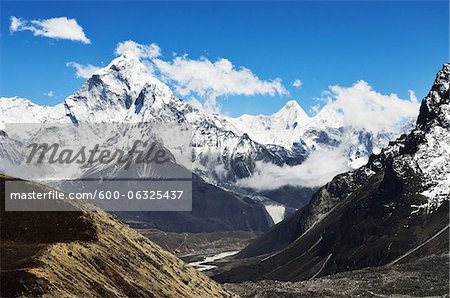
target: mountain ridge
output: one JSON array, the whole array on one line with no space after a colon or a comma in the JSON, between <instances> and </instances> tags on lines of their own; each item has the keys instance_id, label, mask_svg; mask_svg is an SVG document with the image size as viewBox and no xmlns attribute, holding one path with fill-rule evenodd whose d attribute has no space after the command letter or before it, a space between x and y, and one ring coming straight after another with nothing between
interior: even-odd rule
<instances>
[{"instance_id":1,"label":"mountain ridge","mask_svg":"<svg viewBox=\"0 0 450 298\"><path fill-rule=\"evenodd\" d=\"M349 133L342 127L343 123L330 120L328 116L322 121L324 113L336 115L334 111L326 112L325 107L319 114L317 124L309 125L314 119L307 116L297 101L290 101L274 116L265 116L280 120L279 124L271 129L284 139L283 131L289 126L290 144L279 143L274 139L266 144L255 141L252 135L252 129L244 131L230 118L200 110L175 96L168 86L156 78L151 69L144 62L133 56L122 55L114 59L105 67L97 71L83 84L81 88L58 105L52 107L36 105L29 100L0 98L0 110L4 116L0 121L0 130L4 129L6 123L42 123L47 122L80 123L128 122L132 123L147 122L182 123L192 127L192 162L194 173L198 175L206 182L232 192L236 192L249 197L260 196L261 192L256 189L243 190L236 187L235 181L254 175L257 162L273 164L279 166L295 166L303 163L313 151L324 149L334 149L340 146L344 146L343 154L347 156L350 165L360 163L377 147L391 138L393 134L374 135L369 132L351 129ZM290 200L278 199L277 190L270 194L288 207L298 208L304 202L290 202ZM295 192L304 192L301 187ZM311 192L307 189L305 196ZM272 201L271 197L264 200ZM325 123L327 127L320 127ZM301 134L296 133L301 129Z\"/></svg>"},{"instance_id":2,"label":"mountain ridge","mask_svg":"<svg viewBox=\"0 0 450 298\"><path fill-rule=\"evenodd\" d=\"M314 117L309 117L295 100L288 101L279 111L269 116L254 116L246 115L236 118L226 117L200 110L175 96L168 86L156 77L151 67L136 57L125 53L111 61L107 66L98 70L83 84L81 88L62 102L52 107L39 105L17 98L0 98L0 108L5 116L0 123L0 130L8 122L76 122L147 122L158 121L174 123L187 123L193 127L194 153L194 167L204 179L211 179L214 184L222 185L234 180L251 176L255 166L251 163L243 167L240 161L242 154L248 159L282 165L286 164L293 165L302 163L312 151L322 148L333 148L341 144L352 144L346 151L351 165L353 160L369 155L374 147L378 147L392 137L392 134L375 136L369 135L362 137L347 137L341 130L344 124L337 112L326 107ZM242 139L248 139L250 147L242 148ZM220 177L224 169L227 177ZM355 130L353 134L363 133Z\"/></svg>"},{"instance_id":3,"label":"mountain ridge","mask_svg":"<svg viewBox=\"0 0 450 298\"><path fill-rule=\"evenodd\" d=\"M416 255L424 255L448 251L449 239L445 232L448 228L448 212L450 197L450 152L448 144L450 140L450 101L449 96L450 64L445 64L439 72L429 93L422 102L416 128L411 132L392 142L377 155L372 154L367 165L353 171L339 175L316 192L309 204L275 226L248 246L237 255L237 265L228 271L215 276L216 280L233 282L247 280L273 279L282 280L301 280L371 266L380 266L412 253ZM236 272L240 272L239 278L232 275Z\"/></svg>"},{"instance_id":4,"label":"mountain ridge","mask_svg":"<svg viewBox=\"0 0 450 298\"><path fill-rule=\"evenodd\" d=\"M235 295L157 245L119 221L115 217L100 210L86 212L74 205L71 212L4 212L5 184L11 177L0 175L1 207L0 227L2 236L1 247L1 297L150 297L234 297ZM24 190L42 192L50 189L32 182L22 181Z\"/></svg>"}]
</instances>

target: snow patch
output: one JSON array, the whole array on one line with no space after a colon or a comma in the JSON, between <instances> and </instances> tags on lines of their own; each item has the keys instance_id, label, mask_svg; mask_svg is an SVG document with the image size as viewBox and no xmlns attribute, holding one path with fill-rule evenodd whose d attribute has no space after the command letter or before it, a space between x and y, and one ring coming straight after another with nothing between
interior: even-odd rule
<instances>
[{"instance_id":1,"label":"snow patch","mask_svg":"<svg viewBox=\"0 0 450 298\"><path fill-rule=\"evenodd\" d=\"M271 217L274 223L276 224L280 222L284 219L286 207L282 205L277 205L269 204L264 206L266 207L265 208L268 213Z\"/></svg>"}]
</instances>

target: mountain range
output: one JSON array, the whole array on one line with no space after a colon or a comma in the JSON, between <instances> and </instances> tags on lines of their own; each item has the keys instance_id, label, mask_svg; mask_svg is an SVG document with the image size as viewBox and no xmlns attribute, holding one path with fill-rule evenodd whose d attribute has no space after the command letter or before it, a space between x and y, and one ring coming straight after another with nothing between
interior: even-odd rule
<instances>
[{"instance_id":1,"label":"mountain range","mask_svg":"<svg viewBox=\"0 0 450 298\"><path fill-rule=\"evenodd\" d=\"M338 175L316 192L308 205L302 208L261 236L239 253L228 271L217 274L215 279L222 282L238 282L250 280L262 280L299 281L368 267L387 266L416 261L423 257L444 254L448 257L449 232L450 170L450 102L449 98L450 78L450 64L445 64L438 73L429 94L423 99L415 127L412 131L391 142L378 154L372 154L367 164L353 171Z\"/></svg>"},{"instance_id":2,"label":"mountain range","mask_svg":"<svg viewBox=\"0 0 450 298\"><path fill-rule=\"evenodd\" d=\"M137 58L123 54L105 67L97 71L72 95L56 106L40 106L29 100L17 97L0 99L0 110L2 114L0 121L1 138L0 157L20 163L17 157L21 155L13 144L21 141L10 138L4 126L9 123L112 123L116 122L135 123L183 123L192 128L192 167L194 178L194 189L209 188L221 202L231 201L237 206L233 214L221 214L222 218L212 217L204 210L221 207L207 198L204 191L198 191L194 197L194 206L204 206L197 215L189 214L193 222L200 222L197 226L212 229L238 229L265 230L290 212L306 204L311 194L321 184L305 185L280 185L273 189L263 189L245 181L264 170L261 166L289 167L303 164L315 152L326 152L333 151L343 159L349 168L357 167L365 163L369 155L381 148L410 126L411 119L406 119L402 126L375 133L366 129L347 125L340 111L326 107L313 117L309 117L295 101L290 101L278 112L270 116L254 116L244 115L235 119L199 109L176 97L169 87L156 78L149 67ZM159 217L164 215L148 214L147 219ZM242 218L242 222L231 225L237 218ZM172 229L165 225L158 228ZM4 171L9 168L0 164ZM330 177L338 173L330 172Z\"/></svg>"},{"instance_id":3,"label":"mountain range","mask_svg":"<svg viewBox=\"0 0 450 298\"><path fill-rule=\"evenodd\" d=\"M351 280L358 284L358 276L371 279L377 272L383 274L398 269L423 272L416 268L427 262L448 262L450 182L450 64L445 64L438 73L429 93L421 102L416 121L404 119L391 129L377 131L349 124L341 110L326 105L315 117L309 117L296 101L290 101L278 112L270 116L244 116L233 118L204 111L180 99L139 59L124 54L93 74L78 91L56 106L40 106L19 97L0 99L0 170L7 173L24 162L23 142L8 127L16 123L65 123L77 127L82 124L117 123L169 123L186 124L191 128L192 170L171 159L169 166L192 177L193 202L192 211L166 212L117 212L112 215L101 211L86 213L79 210L63 214L31 212L1 212L2 252L2 285L7 285L5 294L11 296L35 294L97 296L217 296L226 297L234 295L117 220L116 215L134 228L181 232L249 231L263 233L241 251L210 272L216 281L236 283L254 281L264 284L271 279L278 288L287 280L289 287L306 286L295 282L313 280L319 284L322 276L336 276L323 281L336 288L334 283ZM327 173L332 177L324 184L279 184L279 171L291 174L307 164L312 170L323 155L343 160L350 172ZM115 168L87 168L79 168L78 178L90 177L92 173L117 177L121 173ZM267 169L274 187L260 187L257 183ZM59 133L56 129L41 130L35 137L39 139ZM114 135L102 130L95 137L115 140ZM1 175L2 201L5 197L4 181L10 178ZM27 182L28 187L41 189L46 187ZM142 276L157 281L150 283L143 282ZM295 175L290 180L301 179Z\"/></svg>"}]
</instances>

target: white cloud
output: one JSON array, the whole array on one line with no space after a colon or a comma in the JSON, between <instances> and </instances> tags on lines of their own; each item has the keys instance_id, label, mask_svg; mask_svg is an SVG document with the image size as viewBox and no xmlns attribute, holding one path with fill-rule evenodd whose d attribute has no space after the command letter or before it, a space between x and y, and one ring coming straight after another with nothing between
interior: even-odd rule
<instances>
[{"instance_id":1,"label":"white cloud","mask_svg":"<svg viewBox=\"0 0 450 298\"><path fill-rule=\"evenodd\" d=\"M87 79L91 77L96 71L100 69L100 67L94 66L90 64L84 65L80 64L76 62L69 62L65 64L67 65L66 66L75 68L76 72L76 77L79 78Z\"/></svg>"},{"instance_id":2,"label":"white cloud","mask_svg":"<svg viewBox=\"0 0 450 298\"><path fill-rule=\"evenodd\" d=\"M244 95L242 96L263 95L271 95L271 96L288 94L288 92L282 84L279 78L272 80L261 80L249 69L242 67L237 68L229 60L221 58L214 62L206 58L202 57L198 59L189 59L187 55L182 56L178 56L174 53L172 58L168 59L161 58L161 49L156 43L148 44L140 44L128 39L128 41L119 42L115 50L115 55L130 55L144 60L152 71L162 80L173 87L176 92L183 98L191 98L191 103L198 107L215 112L220 112L220 106L217 102L217 97L221 96Z\"/></svg>"},{"instance_id":3,"label":"white cloud","mask_svg":"<svg viewBox=\"0 0 450 298\"><path fill-rule=\"evenodd\" d=\"M260 161L256 162L256 168L254 174L250 177L242 179L237 181L237 185L241 187L246 187L258 190L272 190L287 185L298 187L319 187L330 181L336 175L350 170L346 156L341 148L337 148L333 150L319 150L312 152L308 159L301 164L296 166L279 166L269 163L265 163Z\"/></svg>"},{"instance_id":4,"label":"white cloud","mask_svg":"<svg viewBox=\"0 0 450 298\"><path fill-rule=\"evenodd\" d=\"M124 41L119 43L114 51L118 55L130 55L139 58L155 58L161 56L161 50L158 45L154 43L147 45L137 43L131 40L127 40L129 41Z\"/></svg>"},{"instance_id":5,"label":"white cloud","mask_svg":"<svg viewBox=\"0 0 450 298\"><path fill-rule=\"evenodd\" d=\"M281 79L276 79L272 81L267 81L261 80L248 69L244 68L236 69L234 65L227 59L220 59L215 62L210 61L206 58L201 58L197 60L190 59L186 56L177 57L172 61L164 61L157 58L153 61L162 75L168 79L177 83L177 91L183 95L187 95L193 92L203 96L214 94L218 96L229 95L246 95L248 96L257 94L280 95L288 94L286 90L281 83Z\"/></svg>"},{"instance_id":6,"label":"white cloud","mask_svg":"<svg viewBox=\"0 0 450 298\"><path fill-rule=\"evenodd\" d=\"M408 90L408 94L409 94L410 101L414 102L418 102L418 100L416 96L414 91L412 90Z\"/></svg>"},{"instance_id":7,"label":"white cloud","mask_svg":"<svg viewBox=\"0 0 450 298\"><path fill-rule=\"evenodd\" d=\"M51 90L43 94L49 97L53 97L54 95L54 91Z\"/></svg>"},{"instance_id":8,"label":"white cloud","mask_svg":"<svg viewBox=\"0 0 450 298\"><path fill-rule=\"evenodd\" d=\"M413 92L410 92L410 98L406 100L400 98L395 94L385 95L375 91L367 82L360 80L351 87L331 86L328 92L326 93L327 97L323 99L326 103L325 108L333 110L341 115L344 127L354 127L363 129L375 133L379 133L385 131L393 131L403 124L407 120L417 117L419 109L419 104Z\"/></svg>"},{"instance_id":9,"label":"white cloud","mask_svg":"<svg viewBox=\"0 0 450 298\"><path fill-rule=\"evenodd\" d=\"M308 158L302 164L295 166L279 166L268 163L256 162L256 172L250 177L237 181L238 186L247 187L259 190L266 190L275 189L287 185L302 187L319 187L330 181L336 175L350 170L354 167L364 165L368 158L361 157L358 161L349 162L349 148L355 140L352 136L350 128L372 132L374 136L380 133L388 133L395 135L400 132L403 125L417 117L419 110L419 103L413 91L409 91L409 99L401 99L395 94L385 95L375 91L366 81L359 81L351 87L331 86L323 95L318 104L310 108L316 113L321 105L323 105L325 114L320 115L318 120L329 120L333 125L336 121L338 126L343 126L348 134L344 134L342 144L338 147L333 149L321 148L312 152ZM379 152L379 147L373 150ZM321 124L328 125L326 121ZM325 119L319 118L325 115Z\"/></svg>"},{"instance_id":10,"label":"white cloud","mask_svg":"<svg viewBox=\"0 0 450 298\"><path fill-rule=\"evenodd\" d=\"M24 26L24 22L20 19L16 17L12 16L10 20L11 20L10 27L10 33L12 33L20 30L20 28Z\"/></svg>"},{"instance_id":11,"label":"white cloud","mask_svg":"<svg viewBox=\"0 0 450 298\"><path fill-rule=\"evenodd\" d=\"M19 31L28 31L32 32L36 36L42 36L50 38L61 39L65 39L75 41L79 41L86 44L91 44L90 40L86 36L83 29L77 22L75 19L70 19L66 17L60 17L47 19L37 20L25 20L12 16L10 26L10 32L13 33Z\"/></svg>"},{"instance_id":12,"label":"white cloud","mask_svg":"<svg viewBox=\"0 0 450 298\"><path fill-rule=\"evenodd\" d=\"M310 112L315 115L320 111L321 107L320 103L316 104L310 107Z\"/></svg>"},{"instance_id":13,"label":"white cloud","mask_svg":"<svg viewBox=\"0 0 450 298\"><path fill-rule=\"evenodd\" d=\"M159 59L154 59L153 62L156 70L160 73L163 80L172 84L175 88L176 92L182 96L195 95L204 99L203 107L208 110L218 111L217 97L221 96L242 95L246 96L259 95L284 95L288 93L278 78L270 81L260 79L250 70L246 68L237 68L227 59L219 59L215 62L203 57L197 60L189 59L186 55L176 57L171 61L166 61Z\"/></svg>"},{"instance_id":14,"label":"white cloud","mask_svg":"<svg viewBox=\"0 0 450 298\"><path fill-rule=\"evenodd\" d=\"M303 85L303 83L300 79L296 79L292 84L292 86L298 89Z\"/></svg>"}]
</instances>

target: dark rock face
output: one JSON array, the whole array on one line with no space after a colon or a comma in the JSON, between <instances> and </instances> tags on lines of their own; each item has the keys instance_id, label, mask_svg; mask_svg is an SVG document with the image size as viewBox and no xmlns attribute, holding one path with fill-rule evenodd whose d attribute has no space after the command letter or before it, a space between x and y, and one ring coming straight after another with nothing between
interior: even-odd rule
<instances>
[{"instance_id":1,"label":"dark rock face","mask_svg":"<svg viewBox=\"0 0 450 298\"><path fill-rule=\"evenodd\" d=\"M450 192L444 186L435 197L425 195L426 191L435 190L439 185L434 178L449 172L445 165L446 160L442 161L428 150L439 150L439 139L449 140L450 130L449 88L450 74L450 64L446 64L438 74L435 82L429 94L422 102L416 128L410 133L393 142L378 155L372 155L367 165L355 171L339 175L314 194L310 203L260 237L237 255L237 258L254 258L240 261L243 265L239 265L229 271L217 275L216 279L223 282L237 282L247 280L275 279L289 281L302 280L366 267L379 266L395 261L409 259L448 251L449 206ZM444 166L434 168L431 176L421 171L418 164L427 163L443 163Z\"/></svg>"},{"instance_id":2,"label":"dark rock face","mask_svg":"<svg viewBox=\"0 0 450 298\"><path fill-rule=\"evenodd\" d=\"M449 127L450 121L448 117L448 109L446 112L444 109L444 105L449 104L449 88L450 64L446 64L443 68L438 74L429 94L422 103L420 109L420 113L418 117L417 122L418 127L424 130L435 124L439 125L443 127Z\"/></svg>"},{"instance_id":3,"label":"dark rock face","mask_svg":"<svg viewBox=\"0 0 450 298\"><path fill-rule=\"evenodd\" d=\"M1 241L19 241L41 243L67 242L76 240L91 241L97 239L97 233L93 225L89 221L85 220L85 215L82 211L76 210L64 212L17 212L15 211L5 212L5 179L3 175L0 175L1 218L0 222L1 236ZM24 184L22 192L30 192L45 188L32 183ZM70 222L70 225L63 225L64 222Z\"/></svg>"},{"instance_id":4,"label":"dark rock face","mask_svg":"<svg viewBox=\"0 0 450 298\"><path fill-rule=\"evenodd\" d=\"M312 197L311 202L292 215L276 225L270 231L256 239L255 241L239 253L236 257L251 257L271 253L283 248L293 242L318 221L324 217L341 201L364 184L369 178L368 172L364 169L359 169L354 172L345 173L337 176L330 182L318 190Z\"/></svg>"},{"instance_id":5,"label":"dark rock face","mask_svg":"<svg viewBox=\"0 0 450 298\"><path fill-rule=\"evenodd\" d=\"M123 220L129 223L132 227L139 228L154 228L165 231L176 232L192 232L196 233L201 232L228 231L249 231L262 232L267 231L273 222L262 204L249 200L207 183L197 176L193 174L193 204L191 212L118 212L117 215Z\"/></svg>"},{"instance_id":6,"label":"dark rock face","mask_svg":"<svg viewBox=\"0 0 450 298\"><path fill-rule=\"evenodd\" d=\"M312 196L317 190L317 188L301 187L296 187L287 185L280 188L273 190L260 191L259 193L264 196L282 204L288 207L298 209L307 205L310 200Z\"/></svg>"}]
</instances>

